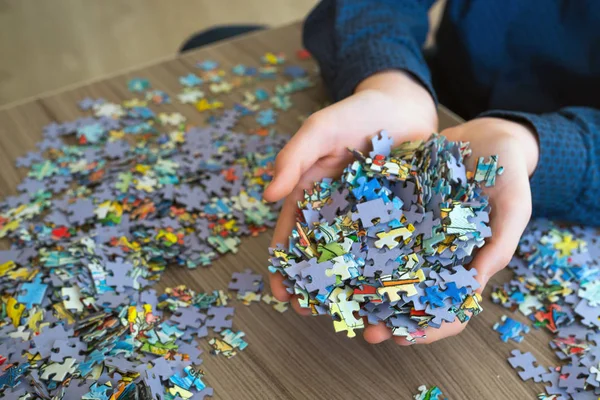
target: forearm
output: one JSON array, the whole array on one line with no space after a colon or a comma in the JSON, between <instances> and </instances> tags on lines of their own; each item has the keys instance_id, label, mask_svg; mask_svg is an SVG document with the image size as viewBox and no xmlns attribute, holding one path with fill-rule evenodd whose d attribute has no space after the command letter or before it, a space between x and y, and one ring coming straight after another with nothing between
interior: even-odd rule
<instances>
[{"instance_id":1,"label":"forearm","mask_svg":"<svg viewBox=\"0 0 600 400\"><path fill-rule=\"evenodd\" d=\"M536 134L539 145L539 160L531 179L534 215L586 224L600 225L600 206L597 200L600 194L600 110L582 107L570 107L551 113L540 115L525 113L502 111L492 111L484 114L518 122L531 127Z\"/></svg>"},{"instance_id":2,"label":"forearm","mask_svg":"<svg viewBox=\"0 0 600 400\"><path fill-rule=\"evenodd\" d=\"M319 63L324 81L335 100L340 100L352 94L360 83L372 75L391 70L403 70L408 72L435 97L428 68L421 52L421 47L425 40L428 29L427 11L433 1L401 0L388 1L380 0L347 1L341 0L324 0L313 11L306 20L304 28L304 44Z\"/></svg>"}]
</instances>

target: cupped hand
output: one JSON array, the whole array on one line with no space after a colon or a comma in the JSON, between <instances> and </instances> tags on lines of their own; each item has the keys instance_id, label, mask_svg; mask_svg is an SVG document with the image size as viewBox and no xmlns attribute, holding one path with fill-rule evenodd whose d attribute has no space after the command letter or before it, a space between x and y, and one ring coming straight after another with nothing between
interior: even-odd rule
<instances>
[{"instance_id":1,"label":"cupped hand","mask_svg":"<svg viewBox=\"0 0 600 400\"><path fill-rule=\"evenodd\" d=\"M484 187L484 193L488 196L492 208L490 216L490 227L493 235L477 253L469 266L478 272L476 278L481 285L477 292L481 293L491 277L507 265L515 252L520 238L531 216L532 204L529 178L533 173L538 162L539 150L535 133L526 125L511 121L495 118L479 118L455 127L440 132L451 141L469 142L473 153L466 161L467 170L474 171L479 157L487 158L491 155L498 154L498 163L504 167L503 175L497 177L495 187ZM452 324L445 323L438 329L426 328L426 338L417 339L416 343L430 343L460 333L467 325L457 320ZM365 332L365 338L369 341L378 342L391 337L391 333L384 327L376 326ZM396 342L403 345L411 344L403 338L395 338Z\"/></svg>"},{"instance_id":2,"label":"cupped hand","mask_svg":"<svg viewBox=\"0 0 600 400\"><path fill-rule=\"evenodd\" d=\"M274 202L286 198L274 232L272 246L286 243L296 220L297 201L302 199L304 190L312 187L313 183L327 177L337 178L352 159L348 148L363 150L367 148L371 138L382 129L386 129L396 143L412 140L424 139L437 130L437 114L435 104L429 92L408 74L400 71L389 71L376 74L364 80L357 88L353 95L311 115L276 158L274 178L263 194L266 201ZM281 301L289 301L290 297L283 284L283 276L278 273L271 276L271 288L274 296ZM294 298L291 303L295 310L302 314L311 313L308 309L301 309Z\"/></svg>"}]
</instances>

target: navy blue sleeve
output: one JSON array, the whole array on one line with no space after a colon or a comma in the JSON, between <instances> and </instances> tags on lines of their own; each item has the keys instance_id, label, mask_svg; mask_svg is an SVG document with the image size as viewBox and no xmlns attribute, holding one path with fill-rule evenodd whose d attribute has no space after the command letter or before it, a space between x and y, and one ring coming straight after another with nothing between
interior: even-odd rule
<instances>
[{"instance_id":1,"label":"navy blue sleeve","mask_svg":"<svg viewBox=\"0 0 600 400\"><path fill-rule=\"evenodd\" d=\"M434 99L436 98L431 82L431 76L421 50L428 34L428 10L436 0L323 0L309 15L305 21L303 37L304 45L319 63L322 76L334 100L338 101L352 94L359 83L366 78L378 72L393 69L405 70L415 76L429 91Z\"/></svg>"},{"instance_id":2,"label":"navy blue sleeve","mask_svg":"<svg viewBox=\"0 0 600 400\"><path fill-rule=\"evenodd\" d=\"M554 113L536 114L507 111L490 111L481 115L513 120L517 122L531 124L537 133L540 149L540 155L537 167L531 179L534 216L541 216L558 220L579 223L587 225L600 225L600 110L586 107L566 107Z\"/></svg>"}]
</instances>

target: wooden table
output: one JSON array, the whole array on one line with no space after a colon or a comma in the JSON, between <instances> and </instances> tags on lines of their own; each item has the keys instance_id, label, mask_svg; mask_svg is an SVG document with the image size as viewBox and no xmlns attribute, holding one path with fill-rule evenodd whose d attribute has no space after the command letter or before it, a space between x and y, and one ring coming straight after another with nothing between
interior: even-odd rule
<instances>
[{"instance_id":1,"label":"wooden table","mask_svg":"<svg viewBox=\"0 0 600 400\"><path fill-rule=\"evenodd\" d=\"M361 339L352 340L334 332L329 318L302 318L290 310L282 315L263 303L246 307L237 301L233 327L245 331L249 347L231 360L208 355L209 346L205 338L200 345L205 351L204 358L205 382L215 388L215 398L232 399L258 398L263 399L339 399L362 398L409 399L421 384L438 385L449 399L533 399L542 389L541 385L522 382L506 361L512 348L532 352L543 365L552 365L554 357L548 346L549 336L541 330L530 333L522 344L503 344L492 327L506 310L489 302L489 286L484 295L484 312L472 321L461 335L427 346L399 347L390 342L377 345L369 345ZM40 140L42 127L53 121L68 121L85 115L77 106L77 102L87 96L104 98L118 103L132 97L126 86L127 80L135 76L149 78L154 88L164 89L172 95L180 91L178 77L194 71L195 61L209 58L220 62L225 70L238 63L256 65L261 55L268 51L285 51L291 59L300 47L301 24L292 25L257 33L209 46L176 58L121 75L0 109L0 192L3 196L16 193L16 186L27 171L14 168L15 158L35 148L35 143ZM243 240L238 254L222 257L209 268L192 270L174 267L166 271L156 290L184 283L198 291L225 289L233 272L249 267L267 277L268 247L271 231L258 237ZM314 111L326 99L323 88L319 87L293 95L294 109L277 125L281 131L294 132L300 124L298 116ZM190 106L175 103L161 107L162 112L179 111L195 124L203 124L205 117ZM441 128L458 123L458 119L442 108L440 112ZM493 284L509 279L508 270L492 279ZM523 320L522 315L512 315L517 319Z\"/></svg>"}]
</instances>

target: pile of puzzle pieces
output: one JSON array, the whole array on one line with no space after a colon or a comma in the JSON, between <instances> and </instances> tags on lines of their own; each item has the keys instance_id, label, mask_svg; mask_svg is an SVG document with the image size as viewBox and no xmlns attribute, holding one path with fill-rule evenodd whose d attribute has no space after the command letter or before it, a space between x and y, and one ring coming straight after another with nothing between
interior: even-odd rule
<instances>
[{"instance_id":1,"label":"pile of puzzle pieces","mask_svg":"<svg viewBox=\"0 0 600 400\"><path fill-rule=\"evenodd\" d=\"M545 383L545 393L539 395L539 399L597 399L600 395L600 269L597 261L600 256L600 244L597 230L590 228L558 226L546 220L532 220L521 239L517 253L509 265L514 272L514 278L509 282L493 288L492 300L513 311L518 311L529 319L534 328L547 330L553 337L550 344L558 359L557 365L541 367L532 354L514 350L508 362L519 371L521 379ZM505 317L504 324L498 326L507 341L510 337L519 342L530 327Z\"/></svg>"},{"instance_id":2,"label":"pile of puzzle pieces","mask_svg":"<svg viewBox=\"0 0 600 400\"><path fill-rule=\"evenodd\" d=\"M284 55L267 53L256 68L239 64L228 71L218 68L217 62L206 60L197 64L198 70L179 79L183 91L175 96L182 106L206 116L206 126L190 126L182 114L156 111L173 100L167 92L152 88L148 79L134 78L127 85L135 97L120 103L88 98L78 103L82 111L90 114L77 120L46 125L38 150L17 159L17 167L28 168L28 175L18 187L19 194L0 201L0 239L7 250L0 252L0 397L20 399L143 399L202 398L213 393L204 383L197 339L215 332L215 350L229 357L246 346L243 332L231 331L233 311L227 292L196 293L184 287L171 288L160 296L150 287L159 280L166 267L206 267L221 254L236 253L242 236L259 234L274 224L279 204L266 205L262 200L262 191L271 179L273 160L288 138L275 131L278 115L291 108L293 93L313 86L307 70L299 65L286 65ZM246 304L262 300L281 312L288 307L262 292L262 280L248 272L234 277L230 289L238 291L237 298ZM218 96L224 94L238 101L228 110ZM244 117L251 132L238 132L236 125ZM255 86L273 80L274 90Z\"/></svg>"},{"instance_id":3,"label":"pile of puzzle pieces","mask_svg":"<svg viewBox=\"0 0 600 400\"><path fill-rule=\"evenodd\" d=\"M356 161L347 167L340 180L326 179L315 184L299 204L298 219L287 246L280 245L272 250L270 272L282 272L290 293L298 294L301 307L310 308L313 315L330 314L336 332L345 331L350 338L356 335L355 330L365 327L361 316L366 316L370 324L385 323L397 335L412 341L425 336L426 327L439 328L443 322L452 322L457 318L463 322L481 311L475 270L465 268L477 248L483 246L486 238L491 236L488 220L489 205L486 197L482 195L482 185L491 186L502 169L498 167L496 156L486 162L480 158L474 174L466 171L462 160L471 153L467 144L449 142L442 136L434 135L427 141L402 143L392 151L392 139L383 131L372 140L373 149L367 156L353 150Z\"/></svg>"}]
</instances>

